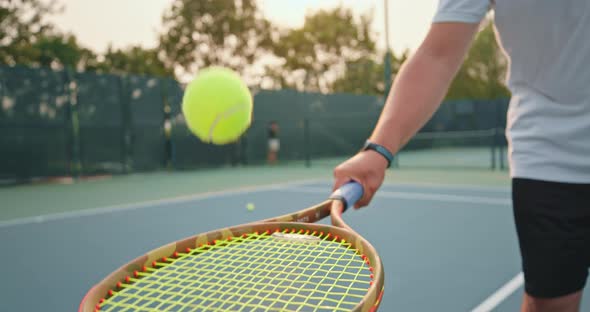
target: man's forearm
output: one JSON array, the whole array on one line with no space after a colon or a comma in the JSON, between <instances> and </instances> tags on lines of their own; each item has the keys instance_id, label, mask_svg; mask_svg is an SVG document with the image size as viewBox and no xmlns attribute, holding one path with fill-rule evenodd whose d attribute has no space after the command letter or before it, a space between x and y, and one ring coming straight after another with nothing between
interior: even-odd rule
<instances>
[{"instance_id":1,"label":"man's forearm","mask_svg":"<svg viewBox=\"0 0 590 312\"><path fill-rule=\"evenodd\" d=\"M430 118L439 106L443 99L453 78L461 64L475 29L465 28L461 36L452 38L445 44L454 45L450 48L437 49L437 42L429 46L427 42L404 64L394 83L378 123L370 139L374 142L385 146L394 153L398 152L403 146ZM457 27L452 25L448 26L443 25L442 27Z\"/></svg>"}]
</instances>

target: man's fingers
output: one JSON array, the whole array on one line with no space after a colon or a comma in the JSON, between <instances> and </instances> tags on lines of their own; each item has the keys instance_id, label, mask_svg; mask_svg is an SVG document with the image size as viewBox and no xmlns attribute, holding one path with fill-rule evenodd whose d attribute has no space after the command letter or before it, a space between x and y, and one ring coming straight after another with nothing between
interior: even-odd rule
<instances>
[{"instance_id":1,"label":"man's fingers","mask_svg":"<svg viewBox=\"0 0 590 312\"><path fill-rule=\"evenodd\" d=\"M362 208L363 207L368 206L372 199L373 195L373 193L371 193L365 192L365 194L361 200L359 200L355 206L356 209Z\"/></svg>"},{"instance_id":2,"label":"man's fingers","mask_svg":"<svg viewBox=\"0 0 590 312\"><path fill-rule=\"evenodd\" d=\"M335 191L343 185L350 181L350 178L344 177L336 177L333 186L333 190L331 191Z\"/></svg>"},{"instance_id":3,"label":"man's fingers","mask_svg":"<svg viewBox=\"0 0 590 312\"><path fill-rule=\"evenodd\" d=\"M351 177L344 173L344 170L343 170L341 165L334 169L334 174L333 172L334 180L333 191L337 190L339 188L351 180Z\"/></svg>"},{"instance_id":4,"label":"man's fingers","mask_svg":"<svg viewBox=\"0 0 590 312\"><path fill-rule=\"evenodd\" d=\"M369 205L377 191L381 183L377 184L375 184L379 182L369 179L370 180L365 183L363 183L364 192L363 196L355 206L356 209Z\"/></svg>"}]
</instances>

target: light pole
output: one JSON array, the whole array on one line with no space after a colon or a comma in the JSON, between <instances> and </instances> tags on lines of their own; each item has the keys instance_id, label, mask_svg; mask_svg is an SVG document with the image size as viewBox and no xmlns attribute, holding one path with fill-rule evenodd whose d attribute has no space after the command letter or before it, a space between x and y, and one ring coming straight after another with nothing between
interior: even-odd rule
<instances>
[{"instance_id":1,"label":"light pole","mask_svg":"<svg viewBox=\"0 0 590 312\"><path fill-rule=\"evenodd\" d=\"M384 0L384 13L385 35L385 48L386 50L384 58L384 96L385 100L386 100L390 90L391 84L391 74L392 70L391 61L391 55L389 39L389 21L388 14L389 16L388 4L388 0Z\"/></svg>"}]
</instances>

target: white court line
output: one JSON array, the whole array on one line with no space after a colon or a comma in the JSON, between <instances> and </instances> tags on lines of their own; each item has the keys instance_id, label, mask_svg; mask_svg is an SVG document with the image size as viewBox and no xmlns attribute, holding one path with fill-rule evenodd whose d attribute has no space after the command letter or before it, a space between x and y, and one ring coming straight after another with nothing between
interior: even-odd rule
<instances>
[{"instance_id":1,"label":"white court line","mask_svg":"<svg viewBox=\"0 0 590 312\"><path fill-rule=\"evenodd\" d=\"M186 195L134 203L108 206L104 207L85 209L86 210L64 212L31 217L22 218L4 221L0 221L0 228L14 226L36 223L40 223L71 218L85 217L109 213L126 211L130 210L146 208L161 205L181 203L210 198L216 198L237 195L247 193L274 190L281 190L301 185L315 183L322 180L316 179L311 179L292 182L254 186L243 187L222 191L208 192L192 195Z\"/></svg>"},{"instance_id":2,"label":"white court line","mask_svg":"<svg viewBox=\"0 0 590 312\"><path fill-rule=\"evenodd\" d=\"M394 186L411 187L415 187L435 189L441 189L450 190L448 189L457 190L464 190L468 191L472 190L476 191L497 192L509 192L511 188L508 186L482 186L462 184L448 184L444 185L440 184L424 182L422 183L409 183L399 182L401 183L393 182L388 183L383 186Z\"/></svg>"},{"instance_id":3,"label":"white court line","mask_svg":"<svg viewBox=\"0 0 590 312\"><path fill-rule=\"evenodd\" d=\"M511 200L505 199L491 197L471 196L450 195L446 194L421 193L407 192L393 192L386 191L382 192L378 192L376 196L382 196L396 198L419 200L434 201L458 202L467 203L483 204L496 205L503 205L512 206Z\"/></svg>"},{"instance_id":4,"label":"white court line","mask_svg":"<svg viewBox=\"0 0 590 312\"><path fill-rule=\"evenodd\" d=\"M511 206L511 202L510 200L491 197L469 196L465 196L441 194L410 192L402 192L378 191L376 195L378 197L419 200L432 201L456 202L480 204ZM317 193L327 194L325 189L306 187L295 187L284 191L294 192Z\"/></svg>"},{"instance_id":5,"label":"white court line","mask_svg":"<svg viewBox=\"0 0 590 312\"><path fill-rule=\"evenodd\" d=\"M252 192L266 191L276 189L294 191L288 187L296 187L302 185L316 183L331 183L331 181L323 179L311 179L298 181L276 184L237 188L232 190L201 193L194 195L187 195L143 202L117 205L87 209L79 211L72 211L38 216L21 218L4 221L0 221L0 228L14 226L52 221L71 218L84 217L102 214L151 207L159 205L185 202L209 198L230 196ZM488 204L510 204L510 202L487 197L460 196L439 194L421 193L398 192L380 191L377 196L394 198L398 198L422 200L443 201L475 203ZM329 195L329 192L324 189L298 187L296 191L301 191L315 193L323 193ZM407 186L423 187L427 185L413 184L401 184ZM436 188L433 184L431 188ZM448 188L453 186L442 187Z\"/></svg>"},{"instance_id":6,"label":"white court line","mask_svg":"<svg viewBox=\"0 0 590 312\"><path fill-rule=\"evenodd\" d=\"M524 276L522 271L495 292L489 297L471 311L472 312L489 312L496 308L496 307L517 290L524 284Z\"/></svg>"},{"instance_id":7,"label":"white court line","mask_svg":"<svg viewBox=\"0 0 590 312\"><path fill-rule=\"evenodd\" d=\"M503 193L510 192L511 188L510 186L483 186L463 184L442 184L423 182L413 182L409 183L403 182L385 181L382 187L393 187L398 186L405 187L426 188L431 189L452 190L475 191L498 192ZM323 181L318 181L318 183L332 184L333 180L325 180Z\"/></svg>"}]
</instances>

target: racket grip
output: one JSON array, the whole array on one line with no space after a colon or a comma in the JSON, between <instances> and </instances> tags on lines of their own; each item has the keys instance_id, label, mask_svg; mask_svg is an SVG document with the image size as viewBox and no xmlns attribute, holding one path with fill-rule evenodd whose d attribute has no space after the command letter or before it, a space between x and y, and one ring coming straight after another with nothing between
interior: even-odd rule
<instances>
[{"instance_id":1,"label":"racket grip","mask_svg":"<svg viewBox=\"0 0 590 312\"><path fill-rule=\"evenodd\" d=\"M362 185L354 181L350 181L342 186L333 193L329 198L335 200L340 200L343 204L343 213L347 208L355 205L357 201L361 199L364 193Z\"/></svg>"}]
</instances>

